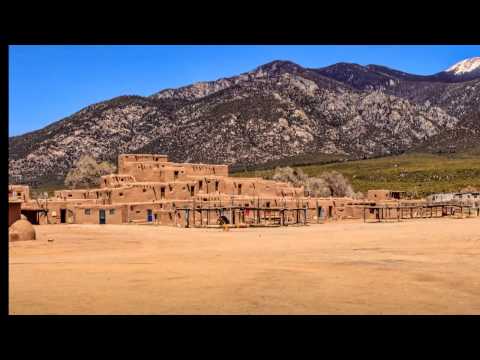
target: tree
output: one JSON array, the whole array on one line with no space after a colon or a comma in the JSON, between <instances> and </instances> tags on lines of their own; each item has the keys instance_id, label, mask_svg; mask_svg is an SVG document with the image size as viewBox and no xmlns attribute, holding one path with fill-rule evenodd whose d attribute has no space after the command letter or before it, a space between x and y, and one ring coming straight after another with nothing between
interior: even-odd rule
<instances>
[{"instance_id":1,"label":"tree","mask_svg":"<svg viewBox=\"0 0 480 360\"><path fill-rule=\"evenodd\" d=\"M326 197L333 196L344 197L342 196L358 198L364 197L361 193L355 193L348 180L340 173L336 171L326 172L322 173L319 177L310 177L304 173L300 168L294 169L290 167L277 167L272 177L273 180L289 183L297 187L303 186L306 192L313 197Z\"/></svg>"},{"instance_id":2,"label":"tree","mask_svg":"<svg viewBox=\"0 0 480 360\"><path fill-rule=\"evenodd\" d=\"M325 172L321 174L320 178L324 180L332 195L330 196L335 196L344 197L342 196L350 197L354 197L355 193L352 187L347 179L340 173L336 171L332 171L330 172Z\"/></svg>"},{"instance_id":3,"label":"tree","mask_svg":"<svg viewBox=\"0 0 480 360\"><path fill-rule=\"evenodd\" d=\"M92 156L84 155L75 163L68 173L65 179L65 185L72 188L82 187L86 187L88 188L100 185L100 176L112 173L116 171L115 165L106 161L99 163L98 164Z\"/></svg>"}]
</instances>

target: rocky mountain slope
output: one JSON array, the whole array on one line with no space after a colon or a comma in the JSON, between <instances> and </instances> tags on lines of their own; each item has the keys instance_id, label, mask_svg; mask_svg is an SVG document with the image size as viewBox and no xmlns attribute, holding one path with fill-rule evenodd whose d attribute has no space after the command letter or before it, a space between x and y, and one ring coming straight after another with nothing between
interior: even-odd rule
<instances>
[{"instance_id":1,"label":"rocky mountain slope","mask_svg":"<svg viewBox=\"0 0 480 360\"><path fill-rule=\"evenodd\" d=\"M176 89L166 89L149 97L123 96L90 106L68 117L39 130L9 139L9 168L10 182L34 184L62 181L74 161L84 154L90 154L99 159L115 160L117 154L124 152L152 152L168 154L171 159L179 161L226 163L236 165L260 164L304 154L337 155L347 158L362 158L401 153L437 138L437 143L458 129L463 129L461 143L468 147L470 134L480 121L480 77L471 76L467 71L456 75L454 70L429 76L412 75L375 65L364 66L342 63L319 69L308 69L287 61L275 61L238 76L200 83Z\"/></svg>"}]
</instances>

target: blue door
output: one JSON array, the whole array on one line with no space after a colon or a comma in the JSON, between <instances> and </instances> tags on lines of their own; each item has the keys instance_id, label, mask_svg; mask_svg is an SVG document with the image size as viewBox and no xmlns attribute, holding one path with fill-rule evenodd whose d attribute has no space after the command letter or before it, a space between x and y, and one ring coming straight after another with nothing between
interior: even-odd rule
<instances>
[{"instance_id":1,"label":"blue door","mask_svg":"<svg viewBox=\"0 0 480 360\"><path fill-rule=\"evenodd\" d=\"M152 222L153 220L153 214L151 209L148 209L147 212L147 220L148 222Z\"/></svg>"}]
</instances>

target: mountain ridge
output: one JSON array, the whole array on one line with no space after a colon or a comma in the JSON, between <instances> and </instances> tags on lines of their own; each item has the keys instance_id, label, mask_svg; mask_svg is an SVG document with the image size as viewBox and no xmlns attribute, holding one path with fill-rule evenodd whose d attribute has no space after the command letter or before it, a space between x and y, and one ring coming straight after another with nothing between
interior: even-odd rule
<instances>
[{"instance_id":1,"label":"mountain ridge","mask_svg":"<svg viewBox=\"0 0 480 360\"><path fill-rule=\"evenodd\" d=\"M361 158L402 153L434 137L440 138L457 127L466 129L466 133L478 123L480 96L480 78L452 81L446 78L408 74L381 66L340 63L321 68L305 68L290 61L276 60L239 75L206 82L201 82L174 89L164 89L147 97L135 95L121 96L88 106L73 114L36 131L9 138L9 177L16 182L33 184L50 179L61 181L75 160L82 154L89 154L98 159L114 161L119 152L166 152L173 160L229 163L237 166L275 161L308 153L313 153ZM468 146L468 141L461 140L463 147Z\"/></svg>"}]
</instances>

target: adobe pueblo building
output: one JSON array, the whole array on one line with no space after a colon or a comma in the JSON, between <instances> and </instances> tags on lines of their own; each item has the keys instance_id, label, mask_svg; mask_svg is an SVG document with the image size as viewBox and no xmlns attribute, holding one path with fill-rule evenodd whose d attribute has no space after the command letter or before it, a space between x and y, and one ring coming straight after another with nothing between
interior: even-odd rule
<instances>
[{"instance_id":1,"label":"adobe pueblo building","mask_svg":"<svg viewBox=\"0 0 480 360\"><path fill-rule=\"evenodd\" d=\"M102 176L99 188L55 191L52 198L32 200L27 186L9 185L10 196L22 200L22 210L33 224L58 224L63 223L96 224L149 223L187 227L228 224L235 225L278 225L301 224L348 217L359 218L362 214L361 209L354 206L358 203L348 198L314 198L305 196L303 187L294 187L289 184L260 178L249 178L229 177L228 165L199 164L170 162L166 155L144 154L123 154L118 157L118 173Z\"/></svg>"},{"instance_id":2,"label":"adobe pueblo building","mask_svg":"<svg viewBox=\"0 0 480 360\"><path fill-rule=\"evenodd\" d=\"M394 219L400 217L400 207L411 206L422 207L424 202L412 204L403 199L403 193L386 190L370 191L366 200L357 200L350 198L318 198L305 196L304 187L294 187L287 183L257 178L229 177L228 165L180 163L169 162L166 155L144 154L123 154L118 156L118 173L102 176L99 188L55 191L52 198L31 200L28 186L9 185L9 198L21 201L21 211L32 224L59 224L63 223L92 224L146 223L187 227L204 227L228 224L238 226L271 226L316 223L332 220L351 219L377 219L387 216ZM389 207L388 212L377 210L378 207ZM422 213L410 211L410 217ZM402 209L402 219L405 213Z\"/></svg>"}]
</instances>

